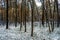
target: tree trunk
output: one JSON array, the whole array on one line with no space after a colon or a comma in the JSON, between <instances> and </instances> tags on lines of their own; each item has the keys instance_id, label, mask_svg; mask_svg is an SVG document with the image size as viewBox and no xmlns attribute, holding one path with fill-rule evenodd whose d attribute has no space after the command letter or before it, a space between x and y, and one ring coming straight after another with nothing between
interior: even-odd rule
<instances>
[{"instance_id":1,"label":"tree trunk","mask_svg":"<svg viewBox=\"0 0 60 40\"><path fill-rule=\"evenodd\" d=\"M16 3L15 9L16 7L15 12L16 13L15 20L15 27L17 27L17 0L15 0L15 5Z\"/></svg>"},{"instance_id":2,"label":"tree trunk","mask_svg":"<svg viewBox=\"0 0 60 40\"><path fill-rule=\"evenodd\" d=\"M6 29L8 29L8 0L6 2L7 7L6 5Z\"/></svg>"},{"instance_id":3,"label":"tree trunk","mask_svg":"<svg viewBox=\"0 0 60 40\"><path fill-rule=\"evenodd\" d=\"M32 17L31 22L32 20L31 25L31 36L33 36L33 17L34 5L34 0L32 0L31 7L32 12L32 16L30 17Z\"/></svg>"},{"instance_id":4,"label":"tree trunk","mask_svg":"<svg viewBox=\"0 0 60 40\"><path fill-rule=\"evenodd\" d=\"M55 0L56 6L57 10L56 8L57 16L57 27L59 27L59 20L60 22L59 17L58 6L58 0Z\"/></svg>"},{"instance_id":5,"label":"tree trunk","mask_svg":"<svg viewBox=\"0 0 60 40\"><path fill-rule=\"evenodd\" d=\"M43 0L42 7L42 24L44 27L44 0Z\"/></svg>"},{"instance_id":6,"label":"tree trunk","mask_svg":"<svg viewBox=\"0 0 60 40\"><path fill-rule=\"evenodd\" d=\"M21 11L20 22L20 32L22 29L22 2L21 4Z\"/></svg>"}]
</instances>

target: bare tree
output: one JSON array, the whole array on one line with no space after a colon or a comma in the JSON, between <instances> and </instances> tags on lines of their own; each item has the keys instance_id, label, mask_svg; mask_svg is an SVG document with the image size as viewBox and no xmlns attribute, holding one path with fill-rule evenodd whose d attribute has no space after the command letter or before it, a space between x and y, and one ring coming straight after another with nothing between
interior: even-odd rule
<instances>
[{"instance_id":1,"label":"bare tree","mask_svg":"<svg viewBox=\"0 0 60 40\"><path fill-rule=\"evenodd\" d=\"M31 19L32 17L31 22L32 20L31 25L31 36L33 36L33 16L34 4L34 0L32 0L30 1L31 5L31 11L32 9L31 16L32 14Z\"/></svg>"},{"instance_id":2,"label":"bare tree","mask_svg":"<svg viewBox=\"0 0 60 40\"><path fill-rule=\"evenodd\" d=\"M26 9L27 11L26 4L26 0L25 1L25 33L26 31Z\"/></svg>"},{"instance_id":3,"label":"bare tree","mask_svg":"<svg viewBox=\"0 0 60 40\"><path fill-rule=\"evenodd\" d=\"M15 12L16 13L15 20L15 27L17 27L17 0L15 0L15 5L16 3L15 9L16 7Z\"/></svg>"},{"instance_id":4,"label":"bare tree","mask_svg":"<svg viewBox=\"0 0 60 40\"><path fill-rule=\"evenodd\" d=\"M42 5L42 24L44 27L44 0L43 0Z\"/></svg>"},{"instance_id":5,"label":"bare tree","mask_svg":"<svg viewBox=\"0 0 60 40\"><path fill-rule=\"evenodd\" d=\"M6 29L8 29L8 0L6 0Z\"/></svg>"},{"instance_id":6,"label":"bare tree","mask_svg":"<svg viewBox=\"0 0 60 40\"><path fill-rule=\"evenodd\" d=\"M59 27L59 20L60 22L59 17L58 6L58 0L55 0L56 9L57 15L57 27Z\"/></svg>"},{"instance_id":7,"label":"bare tree","mask_svg":"<svg viewBox=\"0 0 60 40\"><path fill-rule=\"evenodd\" d=\"M20 32L22 30L22 3L21 3L21 12L20 12L21 13L21 16L20 16L21 18L20 18L21 21L20 22ZM23 2L23 1L22 1Z\"/></svg>"}]
</instances>

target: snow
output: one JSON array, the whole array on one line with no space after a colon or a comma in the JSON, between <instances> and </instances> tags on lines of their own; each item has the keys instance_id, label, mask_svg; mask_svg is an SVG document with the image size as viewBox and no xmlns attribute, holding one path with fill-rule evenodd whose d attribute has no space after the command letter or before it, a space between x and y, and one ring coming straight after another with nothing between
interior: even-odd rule
<instances>
[{"instance_id":1,"label":"snow","mask_svg":"<svg viewBox=\"0 0 60 40\"><path fill-rule=\"evenodd\" d=\"M40 23L39 25L39 22L34 22L34 33L33 31L34 34L32 38L31 36L31 22L26 23L27 25L27 32L24 32L24 24L21 31L20 32L20 27L19 23L17 27L14 26L14 23L10 25L9 24L9 29L5 29L5 26L7 25L1 25L0 28L0 40L60 40L60 26L59 28L55 27L54 32L50 33L49 32L48 27L42 27L44 26L39 27Z\"/></svg>"}]
</instances>

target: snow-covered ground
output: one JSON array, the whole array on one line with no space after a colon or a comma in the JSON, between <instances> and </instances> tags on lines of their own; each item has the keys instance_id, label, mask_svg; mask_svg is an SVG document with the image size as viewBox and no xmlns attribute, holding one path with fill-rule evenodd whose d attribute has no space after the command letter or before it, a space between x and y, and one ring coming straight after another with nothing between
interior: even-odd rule
<instances>
[{"instance_id":1,"label":"snow-covered ground","mask_svg":"<svg viewBox=\"0 0 60 40\"><path fill-rule=\"evenodd\" d=\"M54 32L50 33L49 32L48 27L42 27L44 26L39 27L39 23L37 22L34 23L34 34L32 38L31 35L31 26L30 22L28 23L27 24L27 32L24 32L24 26L22 27L22 31L20 31L20 27L19 23L17 27L14 26L14 24L9 25L9 29L5 29L5 26L7 25L0 25L0 40L60 40L60 26L59 28L55 27Z\"/></svg>"}]
</instances>

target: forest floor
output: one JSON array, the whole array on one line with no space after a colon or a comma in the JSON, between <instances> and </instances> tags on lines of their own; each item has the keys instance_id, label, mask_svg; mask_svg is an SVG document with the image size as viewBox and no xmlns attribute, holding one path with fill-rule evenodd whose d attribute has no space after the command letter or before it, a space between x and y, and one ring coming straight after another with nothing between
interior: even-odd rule
<instances>
[{"instance_id":1,"label":"forest floor","mask_svg":"<svg viewBox=\"0 0 60 40\"><path fill-rule=\"evenodd\" d=\"M60 40L60 26L59 28L55 27L54 31L51 33L49 33L48 27L42 27L44 26L40 27L39 28L39 23L37 22L35 23L34 24L34 34L32 38L31 35L31 24L29 23L27 23L27 32L24 32L24 26L22 27L22 31L20 31L20 27L19 23L17 27L14 26L14 24L9 25L9 29L5 29L5 26L7 25L0 25L0 40Z\"/></svg>"}]
</instances>

